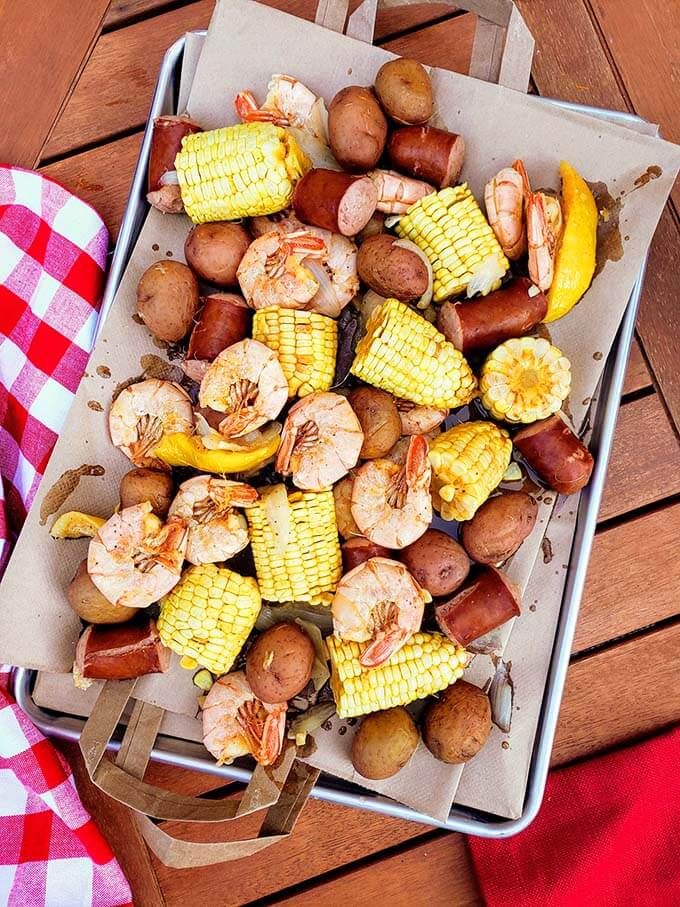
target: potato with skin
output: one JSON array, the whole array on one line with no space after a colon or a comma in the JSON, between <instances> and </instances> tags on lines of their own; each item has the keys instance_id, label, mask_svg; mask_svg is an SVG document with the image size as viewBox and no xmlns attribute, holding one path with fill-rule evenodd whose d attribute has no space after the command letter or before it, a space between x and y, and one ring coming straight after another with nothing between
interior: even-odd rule
<instances>
[{"instance_id":1,"label":"potato with skin","mask_svg":"<svg viewBox=\"0 0 680 907\"><path fill-rule=\"evenodd\" d=\"M131 470L122 477L119 490L121 510L146 501L151 503L153 513L161 519L166 519L174 494L174 486L172 475L168 472L151 468L139 467Z\"/></svg>"},{"instance_id":2,"label":"potato with skin","mask_svg":"<svg viewBox=\"0 0 680 907\"><path fill-rule=\"evenodd\" d=\"M192 327L199 305L199 292L196 277L186 264L170 260L161 260L151 265L142 275L137 288L137 307L138 313L150 331L157 339L167 342L177 342L183 339Z\"/></svg>"},{"instance_id":3,"label":"potato with skin","mask_svg":"<svg viewBox=\"0 0 680 907\"><path fill-rule=\"evenodd\" d=\"M368 88L357 86L347 86L337 93L328 106L328 128L330 148L334 156L345 170L365 172L374 168L382 156L387 137L388 126L386 118L373 92Z\"/></svg>"},{"instance_id":4,"label":"potato with skin","mask_svg":"<svg viewBox=\"0 0 680 907\"><path fill-rule=\"evenodd\" d=\"M422 726L423 739L427 747L437 759L448 764L464 764L477 754L487 740L491 730L491 710L489 698L480 688L463 680L459 680L443 692L440 697L428 706L424 715Z\"/></svg>"},{"instance_id":5,"label":"potato with skin","mask_svg":"<svg viewBox=\"0 0 680 907\"><path fill-rule=\"evenodd\" d=\"M401 241L397 237L387 234L377 234L365 240L360 247L357 257L357 271L361 280L382 297L394 297L404 302L419 298L427 291L429 283L428 269L422 258L413 250L400 245Z\"/></svg>"},{"instance_id":6,"label":"potato with skin","mask_svg":"<svg viewBox=\"0 0 680 907\"><path fill-rule=\"evenodd\" d=\"M273 626L260 635L247 654L245 670L247 680L256 696L263 701L273 703L286 701L292 698L304 689L311 677L316 654L313 642L300 626L290 622L283 622Z\"/></svg>"},{"instance_id":7,"label":"potato with skin","mask_svg":"<svg viewBox=\"0 0 680 907\"><path fill-rule=\"evenodd\" d=\"M378 71L375 81L375 91L383 108L391 119L401 124L423 124L432 116L434 104L432 86L428 73L419 61L409 58L399 58L386 62Z\"/></svg>"},{"instance_id":8,"label":"potato with skin","mask_svg":"<svg viewBox=\"0 0 680 907\"><path fill-rule=\"evenodd\" d=\"M87 570L87 557L79 565L76 572L67 589L67 599L70 606L78 615L84 621L95 624L108 624L121 623L131 619L138 613L137 609L111 603L106 599L92 581Z\"/></svg>"},{"instance_id":9,"label":"potato with skin","mask_svg":"<svg viewBox=\"0 0 680 907\"><path fill-rule=\"evenodd\" d=\"M351 513L351 501L354 482L354 473L352 471L333 486L333 490L335 509L337 527L340 535L343 539L348 540L356 536L361 536L361 533Z\"/></svg>"},{"instance_id":10,"label":"potato with skin","mask_svg":"<svg viewBox=\"0 0 680 907\"><path fill-rule=\"evenodd\" d=\"M530 495L520 491L509 491L488 499L478 510L472 519L462 524L461 538L464 548L473 560L483 564L497 564L504 561L517 551L534 527L538 512L538 505Z\"/></svg>"},{"instance_id":11,"label":"potato with skin","mask_svg":"<svg viewBox=\"0 0 680 907\"><path fill-rule=\"evenodd\" d=\"M417 748L419 740L418 730L409 713L402 707L395 707L390 709L373 713L364 718L358 728L352 742L351 759L354 769L363 777L373 780L380 780L393 776L405 766Z\"/></svg>"},{"instance_id":12,"label":"potato with skin","mask_svg":"<svg viewBox=\"0 0 680 907\"><path fill-rule=\"evenodd\" d=\"M242 225L228 222L213 222L195 225L185 240L184 252L187 263L199 278L222 287L238 286L237 269L251 241L250 235Z\"/></svg>"},{"instance_id":13,"label":"potato with skin","mask_svg":"<svg viewBox=\"0 0 680 907\"><path fill-rule=\"evenodd\" d=\"M401 435L401 422L396 404L392 395L382 390L370 387L362 387L352 391L349 396L349 402L359 421L365 438L359 455L361 459L372 459L382 457L390 451Z\"/></svg>"},{"instance_id":14,"label":"potato with skin","mask_svg":"<svg viewBox=\"0 0 680 907\"><path fill-rule=\"evenodd\" d=\"M461 545L443 531L429 528L421 537L400 552L400 559L418 583L434 597L448 595L460 587L469 574L470 564L467 554Z\"/></svg>"}]
</instances>

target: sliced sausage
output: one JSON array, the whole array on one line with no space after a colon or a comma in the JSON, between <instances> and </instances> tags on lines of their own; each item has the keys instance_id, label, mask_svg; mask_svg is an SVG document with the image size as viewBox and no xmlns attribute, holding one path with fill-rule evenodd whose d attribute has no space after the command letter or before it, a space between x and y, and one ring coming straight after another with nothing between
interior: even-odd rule
<instances>
[{"instance_id":1,"label":"sliced sausage","mask_svg":"<svg viewBox=\"0 0 680 907\"><path fill-rule=\"evenodd\" d=\"M430 126L406 126L397 129L393 132L388 142L387 151L390 161L395 168L434 185L441 189L453 185L458 179L464 162L465 152L465 144L462 136Z\"/></svg>"},{"instance_id":2,"label":"sliced sausage","mask_svg":"<svg viewBox=\"0 0 680 907\"><path fill-rule=\"evenodd\" d=\"M534 423L520 430L513 438L513 444L529 464L548 485L552 489L564 495L574 494L586 485L590 479L594 465L594 459L589 451L565 423L559 415L555 414L546 419Z\"/></svg>"},{"instance_id":3,"label":"sliced sausage","mask_svg":"<svg viewBox=\"0 0 680 907\"><path fill-rule=\"evenodd\" d=\"M353 236L365 227L375 211L378 198L376 189L371 178L318 168L310 171L297 183L293 198L293 207L296 215L302 222L347 236Z\"/></svg>"},{"instance_id":4,"label":"sliced sausage","mask_svg":"<svg viewBox=\"0 0 680 907\"><path fill-rule=\"evenodd\" d=\"M486 566L476 571L453 597L435 607L435 617L441 630L448 638L462 646L466 646L471 642L503 624L512 617L520 615L520 598L518 589L503 573L493 566Z\"/></svg>"},{"instance_id":5,"label":"sliced sausage","mask_svg":"<svg viewBox=\"0 0 680 907\"><path fill-rule=\"evenodd\" d=\"M82 677L101 679L129 679L151 673L164 672L168 669L172 652L161 643L155 621L149 617L146 621L116 625L89 625L81 636L77 645L74 668Z\"/></svg>"},{"instance_id":6,"label":"sliced sausage","mask_svg":"<svg viewBox=\"0 0 680 907\"><path fill-rule=\"evenodd\" d=\"M200 125L186 116L161 116L154 119L148 169L147 199L151 205L165 213L182 213L183 207L179 186L176 182L164 182L165 175L175 173L175 157L180 150L183 138L190 134L203 131Z\"/></svg>"}]
</instances>

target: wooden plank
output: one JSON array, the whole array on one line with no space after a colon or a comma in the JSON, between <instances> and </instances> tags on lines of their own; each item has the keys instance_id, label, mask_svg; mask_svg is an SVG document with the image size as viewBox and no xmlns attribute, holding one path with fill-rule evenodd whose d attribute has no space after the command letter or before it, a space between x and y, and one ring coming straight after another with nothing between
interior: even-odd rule
<instances>
[{"instance_id":1,"label":"wooden plank","mask_svg":"<svg viewBox=\"0 0 680 907\"><path fill-rule=\"evenodd\" d=\"M624 404L620 411L599 519L603 521L660 500L680 492L680 446L657 393Z\"/></svg>"},{"instance_id":2,"label":"wooden plank","mask_svg":"<svg viewBox=\"0 0 680 907\"><path fill-rule=\"evenodd\" d=\"M680 587L680 560L677 555L677 544L680 537L680 504L674 504L598 533L594 542L573 649L577 652L633 632L680 613L680 603L677 592ZM641 576L649 575L649 582L641 582Z\"/></svg>"},{"instance_id":3,"label":"wooden plank","mask_svg":"<svg viewBox=\"0 0 680 907\"><path fill-rule=\"evenodd\" d=\"M113 241L116 239L127 201L133 174L141 146L142 136L141 132L79 154L73 155L41 168L41 172L57 180L95 208L103 218Z\"/></svg>"},{"instance_id":4,"label":"wooden plank","mask_svg":"<svg viewBox=\"0 0 680 907\"><path fill-rule=\"evenodd\" d=\"M3 126L0 141L0 160L30 168L38 161L44 144L77 77L99 34L108 0L91 0L87 4L74 3L70 0L53 0L49 3L32 4L29 15L24 4L0 0L0 108L3 112ZM58 22L58 40L54 24Z\"/></svg>"},{"instance_id":5,"label":"wooden plank","mask_svg":"<svg viewBox=\"0 0 680 907\"><path fill-rule=\"evenodd\" d=\"M78 746L70 742L54 740L55 745L67 759L73 771L78 791L85 807L95 820L113 850L130 885L132 891L135 907L163 907L165 902L145 843L131 817L131 811L99 790L89 779Z\"/></svg>"},{"instance_id":6,"label":"wooden plank","mask_svg":"<svg viewBox=\"0 0 680 907\"><path fill-rule=\"evenodd\" d=\"M111 0L105 16L103 25L105 29L111 30L122 26L131 20L154 15L162 11L171 4L174 0Z\"/></svg>"},{"instance_id":7,"label":"wooden plank","mask_svg":"<svg viewBox=\"0 0 680 907\"><path fill-rule=\"evenodd\" d=\"M468 72L477 18L471 14L466 14L386 43L385 48L399 55L413 57L426 64L462 73Z\"/></svg>"},{"instance_id":8,"label":"wooden plank","mask_svg":"<svg viewBox=\"0 0 680 907\"><path fill-rule=\"evenodd\" d=\"M638 340L634 338L631 347L627 370L624 383L623 392L624 397L628 394L639 391L652 386L652 377L648 367Z\"/></svg>"}]
</instances>

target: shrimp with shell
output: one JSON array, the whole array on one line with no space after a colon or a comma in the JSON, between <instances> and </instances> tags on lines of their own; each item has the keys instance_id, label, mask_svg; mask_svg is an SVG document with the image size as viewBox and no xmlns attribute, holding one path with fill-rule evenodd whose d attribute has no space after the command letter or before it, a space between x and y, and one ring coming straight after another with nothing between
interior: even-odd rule
<instances>
[{"instance_id":1,"label":"shrimp with shell","mask_svg":"<svg viewBox=\"0 0 680 907\"><path fill-rule=\"evenodd\" d=\"M177 383L151 378L128 386L122 390L112 404L109 413L109 427L112 443L123 451L136 466L168 469L164 463L153 456L153 451L165 433L178 432L188 434L193 433L193 406L189 396Z\"/></svg>"},{"instance_id":2,"label":"shrimp with shell","mask_svg":"<svg viewBox=\"0 0 680 907\"><path fill-rule=\"evenodd\" d=\"M533 192L531 188L526 170L521 160L516 160L512 166L519 173L523 183L526 220L526 228L528 252L528 268L530 278L541 291L547 292L552 284L556 255L563 228L563 219L560 200L544 192Z\"/></svg>"},{"instance_id":3,"label":"shrimp with shell","mask_svg":"<svg viewBox=\"0 0 680 907\"><path fill-rule=\"evenodd\" d=\"M93 583L111 604L135 608L145 608L168 593L179 581L187 547L187 528L183 520L170 518L164 525L153 513L151 502L144 502L115 512L98 530L90 542L87 561L87 571Z\"/></svg>"},{"instance_id":4,"label":"shrimp with shell","mask_svg":"<svg viewBox=\"0 0 680 907\"><path fill-rule=\"evenodd\" d=\"M276 462L276 470L284 475L291 475L294 485L303 490L320 491L329 488L355 466L358 461L363 441L363 433L360 423L345 396L328 392L315 392L299 400L290 410L283 427L281 443Z\"/></svg>"},{"instance_id":5,"label":"shrimp with shell","mask_svg":"<svg viewBox=\"0 0 680 907\"><path fill-rule=\"evenodd\" d=\"M293 77L282 74L273 74L270 80L264 104L259 108L252 92L243 90L235 97L235 106L236 112L243 122L269 122L279 126L299 128L305 130L325 145L328 145L327 119L328 117L323 99L315 94L301 82Z\"/></svg>"},{"instance_id":6,"label":"shrimp with shell","mask_svg":"<svg viewBox=\"0 0 680 907\"><path fill-rule=\"evenodd\" d=\"M286 719L287 703L264 703L255 696L242 670L219 677L209 690L202 708L203 742L206 748L217 760L217 765L228 764L240 756L250 754L262 765L266 766L275 763L283 747Z\"/></svg>"},{"instance_id":7,"label":"shrimp with shell","mask_svg":"<svg viewBox=\"0 0 680 907\"><path fill-rule=\"evenodd\" d=\"M288 384L277 356L270 348L256 340L246 338L223 350L207 368L199 389L199 406L225 414L218 426L219 432L228 439L245 435L276 418L288 400Z\"/></svg>"},{"instance_id":8,"label":"shrimp with shell","mask_svg":"<svg viewBox=\"0 0 680 907\"><path fill-rule=\"evenodd\" d=\"M400 416L402 435L425 435L434 430L449 416L449 410L416 404L410 401L400 398L394 398Z\"/></svg>"},{"instance_id":9,"label":"shrimp with shell","mask_svg":"<svg viewBox=\"0 0 680 907\"><path fill-rule=\"evenodd\" d=\"M195 565L220 562L230 558L245 548L250 541L245 517L234 508L250 506L259 498L256 490L246 483L237 482L211 475L198 475L182 483L169 509L169 518L175 517L184 521L188 528L186 559Z\"/></svg>"},{"instance_id":10,"label":"shrimp with shell","mask_svg":"<svg viewBox=\"0 0 680 907\"><path fill-rule=\"evenodd\" d=\"M402 549L416 540L426 531L432 519L432 505L430 493L431 468L428 457L428 443L423 435L415 435L410 438L404 464L396 463L388 459L375 459L366 462L357 470L352 491L352 515L359 529L370 541L391 549Z\"/></svg>"},{"instance_id":11,"label":"shrimp with shell","mask_svg":"<svg viewBox=\"0 0 680 907\"><path fill-rule=\"evenodd\" d=\"M260 236L250 244L237 269L237 276L244 298L251 308L258 309L274 306L304 310L319 290L319 283L304 262L313 259L321 259L327 254L324 240L306 228L285 234L279 230L273 230Z\"/></svg>"},{"instance_id":12,"label":"shrimp with shell","mask_svg":"<svg viewBox=\"0 0 680 907\"><path fill-rule=\"evenodd\" d=\"M524 185L521 172L514 166L501 169L486 185L484 195L487 218L504 253L511 260L518 260L527 250L527 239L524 215Z\"/></svg>"},{"instance_id":13,"label":"shrimp with shell","mask_svg":"<svg viewBox=\"0 0 680 907\"><path fill-rule=\"evenodd\" d=\"M332 610L334 634L341 639L369 644L363 652L360 659L362 666L370 668L379 666L402 648L412 635L420 629L425 605L432 598L416 581L402 563L387 558L375 557L364 562L343 576L338 585L331 606Z\"/></svg>"}]
</instances>

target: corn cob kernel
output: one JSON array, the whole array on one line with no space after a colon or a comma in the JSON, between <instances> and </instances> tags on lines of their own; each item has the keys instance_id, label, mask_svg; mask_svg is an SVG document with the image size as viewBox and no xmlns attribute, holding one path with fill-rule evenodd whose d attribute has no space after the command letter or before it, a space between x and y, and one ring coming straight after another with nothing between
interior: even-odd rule
<instances>
[{"instance_id":1,"label":"corn cob kernel","mask_svg":"<svg viewBox=\"0 0 680 907\"><path fill-rule=\"evenodd\" d=\"M458 424L436 437L430 446L430 461L432 468L432 481L431 488L434 507L445 520L467 520L472 518L477 510L501 481L509 464L512 450L512 443L506 431L490 422L474 421Z\"/></svg>"},{"instance_id":2,"label":"corn cob kernel","mask_svg":"<svg viewBox=\"0 0 680 907\"><path fill-rule=\"evenodd\" d=\"M289 205L296 182L311 166L311 162L286 130L270 123L246 123L185 136L175 162L184 209L194 223L235 219L278 212Z\"/></svg>"},{"instance_id":3,"label":"corn cob kernel","mask_svg":"<svg viewBox=\"0 0 680 907\"><path fill-rule=\"evenodd\" d=\"M253 627L261 607L261 596L254 578L241 576L225 567L218 567L215 563L186 568L177 586L161 600L157 624L161 641L182 657L180 664L185 668L194 669L199 666L207 669L217 676L229 671Z\"/></svg>"},{"instance_id":4,"label":"corn cob kernel","mask_svg":"<svg viewBox=\"0 0 680 907\"><path fill-rule=\"evenodd\" d=\"M264 504L259 500L246 513L250 528L251 546L260 589L264 599L277 602L300 601L329 605L342 572L341 554L338 540L333 493L329 490L320 492L293 492L288 494L289 518L286 537L281 544L268 520Z\"/></svg>"},{"instance_id":5,"label":"corn cob kernel","mask_svg":"<svg viewBox=\"0 0 680 907\"><path fill-rule=\"evenodd\" d=\"M395 227L397 234L416 243L430 260L433 273L433 300L439 302L467 290L468 296L478 293L484 295L498 288L502 277L509 268L509 262L466 183L427 195L411 206Z\"/></svg>"},{"instance_id":6,"label":"corn cob kernel","mask_svg":"<svg viewBox=\"0 0 680 907\"><path fill-rule=\"evenodd\" d=\"M339 717L348 718L409 703L445 689L462 676L468 660L466 650L450 641L443 634L418 632L413 635L407 644L379 667L368 669L361 667L360 657L367 644L343 641L332 635L326 641L331 663L331 686Z\"/></svg>"},{"instance_id":7,"label":"corn cob kernel","mask_svg":"<svg viewBox=\"0 0 680 907\"><path fill-rule=\"evenodd\" d=\"M476 396L477 382L465 358L434 326L407 305L395 299L387 299L374 310L369 319L366 333L357 346L351 372L362 380L414 403L439 408L451 408L466 404Z\"/></svg>"},{"instance_id":8,"label":"corn cob kernel","mask_svg":"<svg viewBox=\"0 0 680 907\"><path fill-rule=\"evenodd\" d=\"M304 396L316 391L327 391L333 384L337 347L337 324L332 318L308 311L273 307L268 307L255 312L253 323L253 338L263 343L276 352L289 386L289 397Z\"/></svg>"},{"instance_id":9,"label":"corn cob kernel","mask_svg":"<svg viewBox=\"0 0 680 907\"><path fill-rule=\"evenodd\" d=\"M509 340L500 345L488 356L482 368L480 386L483 404L493 417L514 423L530 423L547 417L558 411L569 393L571 382L570 363L560 350L543 338L524 337Z\"/></svg>"}]
</instances>

